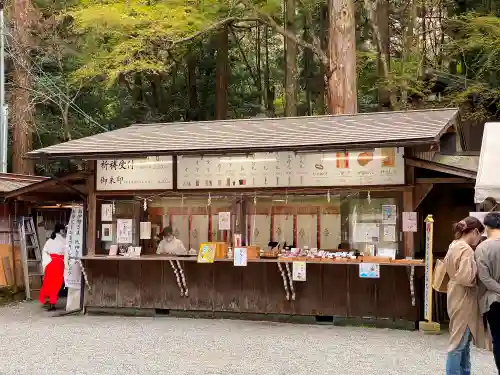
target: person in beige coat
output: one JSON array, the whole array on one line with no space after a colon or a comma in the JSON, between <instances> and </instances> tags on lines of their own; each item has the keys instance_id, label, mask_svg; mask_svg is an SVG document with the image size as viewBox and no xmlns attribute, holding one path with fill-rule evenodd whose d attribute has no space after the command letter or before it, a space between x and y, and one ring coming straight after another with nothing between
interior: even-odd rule
<instances>
[{"instance_id":1,"label":"person in beige coat","mask_svg":"<svg viewBox=\"0 0 500 375\"><path fill-rule=\"evenodd\" d=\"M477 267L474 257L474 247L479 243L484 227L478 219L473 217L467 217L453 226L454 240L451 244L444 260L444 264L449 278L447 289L447 304L450 321L450 338L446 368L446 375L467 375L471 374L470 349L471 340L479 348L487 348L483 322L479 312L477 280Z\"/></svg>"}]
</instances>

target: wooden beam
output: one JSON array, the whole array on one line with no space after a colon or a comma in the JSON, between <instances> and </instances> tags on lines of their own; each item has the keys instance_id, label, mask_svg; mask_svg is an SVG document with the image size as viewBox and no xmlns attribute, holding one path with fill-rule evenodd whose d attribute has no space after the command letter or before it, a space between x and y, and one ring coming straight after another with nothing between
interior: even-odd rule
<instances>
[{"instance_id":1,"label":"wooden beam","mask_svg":"<svg viewBox=\"0 0 500 375\"><path fill-rule=\"evenodd\" d=\"M474 179L459 177L451 177L449 178L417 178L415 182L418 184L441 184L445 183L460 184L474 184L475 180Z\"/></svg>"},{"instance_id":2,"label":"wooden beam","mask_svg":"<svg viewBox=\"0 0 500 375\"><path fill-rule=\"evenodd\" d=\"M433 187L433 184L417 184L415 188L415 192L413 200L413 210L411 211L415 211L419 206L428 194L429 194Z\"/></svg>"},{"instance_id":3,"label":"wooden beam","mask_svg":"<svg viewBox=\"0 0 500 375\"><path fill-rule=\"evenodd\" d=\"M412 166L416 167L430 170L442 173L450 174L456 176L468 178L475 180L476 176L476 172L471 171L434 162L429 161L410 158L405 158L406 164Z\"/></svg>"}]
</instances>

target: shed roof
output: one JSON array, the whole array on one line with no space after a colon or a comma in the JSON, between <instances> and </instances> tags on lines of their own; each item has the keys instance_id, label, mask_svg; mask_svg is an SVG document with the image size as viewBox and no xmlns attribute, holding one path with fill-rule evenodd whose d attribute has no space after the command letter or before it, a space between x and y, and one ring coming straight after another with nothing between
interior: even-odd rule
<instances>
[{"instance_id":1,"label":"shed roof","mask_svg":"<svg viewBox=\"0 0 500 375\"><path fill-rule=\"evenodd\" d=\"M7 193L39 182L43 181L47 179L46 177L34 176L17 174L7 173L0 173L0 193Z\"/></svg>"},{"instance_id":2,"label":"shed roof","mask_svg":"<svg viewBox=\"0 0 500 375\"><path fill-rule=\"evenodd\" d=\"M452 123L458 113L458 109L437 109L400 112L381 112L350 115L267 118L198 122L167 123L136 125L32 151L26 155L31 158L100 158L117 155L168 154L243 152L290 150L317 150L389 146L413 146L423 144L436 143Z\"/></svg>"}]
</instances>

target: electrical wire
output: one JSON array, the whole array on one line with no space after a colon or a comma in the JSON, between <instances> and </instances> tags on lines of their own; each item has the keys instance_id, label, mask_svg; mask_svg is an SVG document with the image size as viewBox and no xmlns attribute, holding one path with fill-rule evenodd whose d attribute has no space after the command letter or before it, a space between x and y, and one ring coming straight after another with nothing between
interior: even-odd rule
<instances>
[{"instance_id":1,"label":"electrical wire","mask_svg":"<svg viewBox=\"0 0 500 375\"><path fill-rule=\"evenodd\" d=\"M20 49L25 48L17 42L15 38L10 32L6 32L6 35L10 36L10 38L6 38L6 45L9 55L17 65L22 67L31 77L35 81L45 88L54 96L60 100L65 104L69 105L74 111L83 116L83 118L97 126L102 130L107 131L110 130L100 124L96 121L74 102L74 100L70 98L62 91L48 74L44 72L38 63L34 59L29 56L28 57L31 63L31 66L36 68L39 73L46 78L48 82L52 84L52 87L43 82L38 76L33 73L29 66L26 66L18 56L15 49L11 45L9 39ZM54 94L54 89L59 92Z\"/></svg>"}]
</instances>

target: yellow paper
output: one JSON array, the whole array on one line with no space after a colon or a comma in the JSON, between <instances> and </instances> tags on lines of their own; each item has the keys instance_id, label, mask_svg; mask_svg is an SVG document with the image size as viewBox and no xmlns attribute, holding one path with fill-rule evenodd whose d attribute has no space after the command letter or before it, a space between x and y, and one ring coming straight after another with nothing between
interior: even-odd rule
<instances>
[{"instance_id":1,"label":"yellow paper","mask_svg":"<svg viewBox=\"0 0 500 375\"><path fill-rule=\"evenodd\" d=\"M201 244L200 245L200 250L198 254L197 264L198 263L214 263L215 256L216 250L216 244L214 243L203 243Z\"/></svg>"}]
</instances>

